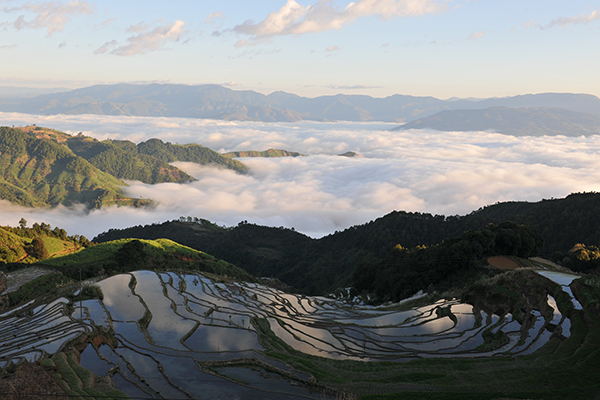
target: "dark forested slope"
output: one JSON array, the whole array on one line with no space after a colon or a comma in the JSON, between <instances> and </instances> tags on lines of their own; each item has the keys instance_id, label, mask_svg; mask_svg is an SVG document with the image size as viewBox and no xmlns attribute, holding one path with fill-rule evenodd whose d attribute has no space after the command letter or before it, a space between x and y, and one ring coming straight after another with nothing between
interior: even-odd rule
<instances>
[{"instance_id":1,"label":"dark forested slope","mask_svg":"<svg viewBox=\"0 0 600 400\"><path fill-rule=\"evenodd\" d=\"M151 239L165 237L194 248L213 254L245 269L254 275L275 277L303 292L312 293L321 293L350 284L353 271L358 264L374 258L383 260L396 245L411 248L421 245L429 246L440 243L445 239L459 236L465 231L485 228L490 223L498 224L504 221L511 221L530 226L540 233L545 244L539 249L541 255L549 256L556 251L567 251L577 243L596 245L600 242L600 228L596 223L600 218L600 193L577 193L562 199L544 200L536 203L520 202L500 203L486 207L465 216L444 216L396 211L363 225L355 226L320 239L313 239L292 230L283 228L272 228L245 223L229 228L220 227L203 220L189 218L157 224L110 231L100 234L95 240L100 242L128 237L135 237Z\"/></svg>"}]
</instances>

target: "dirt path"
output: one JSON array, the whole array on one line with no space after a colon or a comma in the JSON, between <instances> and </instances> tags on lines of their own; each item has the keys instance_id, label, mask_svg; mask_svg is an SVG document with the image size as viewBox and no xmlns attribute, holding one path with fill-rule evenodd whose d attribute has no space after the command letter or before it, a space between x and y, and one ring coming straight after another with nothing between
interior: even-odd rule
<instances>
[{"instance_id":1,"label":"dirt path","mask_svg":"<svg viewBox=\"0 0 600 400\"><path fill-rule=\"evenodd\" d=\"M17 263L23 260L30 255L26 254L24 256L19 259L13 262Z\"/></svg>"},{"instance_id":2,"label":"dirt path","mask_svg":"<svg viewBox=\"0 0 600 400\"><path fill-rule=\"evenodd\" d=\"M49 257L54 257L55 255L62 254L67 254L72 253L82 248L80 247L72 247L74 248L66 249L52 254L51 253Z\"/></svg>"}]
</instances>

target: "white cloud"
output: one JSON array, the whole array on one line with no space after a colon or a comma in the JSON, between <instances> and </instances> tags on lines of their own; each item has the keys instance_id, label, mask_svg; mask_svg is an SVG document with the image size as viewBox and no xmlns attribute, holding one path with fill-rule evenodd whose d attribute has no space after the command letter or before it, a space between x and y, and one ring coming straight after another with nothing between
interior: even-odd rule
<instances>
[{"instance_id":1,"label":"white cloud","mask_svg":"<svg viewBox=\"0 0 600 400\"><path fill-rule=\"evenodd\" d=\"M107 42L100 47L94 51L94 54L102 54L107 52L109 49L118 45L118 43L116 40L112 40L112 41Z\"/></svg>"},{"instance_id":2,"label":"white cloud","mask_svg":"<svg viewBox=\"0 0 600 400\"><path fill-rule=\"evenodd\" d=\"M294 0L289 0L277 11L271 12L264 20L257 23L249 20L232 28L234 32L250 36L250 40L237 41L236 46L257 44L266 39L280 35L297 35L320 32L331 30L337 30L361 17L375 16L381 19L390 19L396 17L418 16L426 14L443 12L447 10L446 0L360 0L350 3L343 9L336 7L333 1L317 1L314 5L304 6L299 4Z\"/></svg>"},{"instance_id":3,"label":"white cloud","mask_svg":"<svg viewBox=\"0 0 600 400\"><path fill-rule=\"evenodd\" d=\"M2 9L5 12L24 12L30 14L34 14L33 18L26 20L26 14L19 15L15 21L10 23L3 24L11 26L18 30L27 28L36 29L47 29L47 37L51 37L54 32L62 32L68 22L74 18L79 16L93 13L93 8L86 1L72 0L65 3L58 1L52 1L41 3L27 3L19 7L7 8Z\"/></svg>"},{"instance_id":4,"label":"white cloud","mask_svg":"<svg viewBox=\"0 0 600 400\"><path fill-rule=\"evenodd\" d=\"M548 24L544 25L539 25L533 20L523 23L523 26L527 27L536 28L543 30L549 29L557 27L563 28L574 25L584 25L590 23L594 21L600 20L600 10L595 10L587 14L583 13L577 16L573 17L562 17L551 20Z\"/></svg>"},{"instance_id":5,"label":"white cloud","mask_svg":"<svg viewBox=\"0 0 600 400\"><path fill-rule=\"evenodd\" d=\"M168 23L150 30L151 26L141 23L128 27L127 32L133 32L138 34L132 36L127 39L127 43L118 47L118 42L114 40L106 43L94 51L95 54L101 54L107 52L110 48L114 48L109 53L124 56L129 56L151 52L159 50L165 47L168 42L177 42L185 32L185 22L181 20L176 20L175 23Z\"/></svg>"},{"instance_id":6,"label":"white cloud","mask_svg":"<svg viewBox=\"0 0 600 400\"><path fill-rule=\"evenodd\" d=\"M341 50L341 48L339 46L335 45L334 46L330 46L325 49L327 53L328 52L335 52Z\"/></svg>"},{"instance_id":7,"label":"white cloud","mask_svg":"<svg viewBox=\"0 0 600 400\"><path fill-rule=\"evenodd\" d=\"M226 18L224 13L221 11L217 11L217 12L209 14L204 22L207 23L213 23L219 20L222 20Z\"/></svg>"},{"instance_id":8,"label":"white cloud","mask_svg":"<svg viewBox=\"0 0 600 400\"><path fill-rule=\"evenodd\" d=\"M478 40L482 39L486 32L487 31L479 31L469 35L467 39L468 40L478 41Z\"/></svg>"},{"instance_id":9,"label":"white cloud","mask_svg":"<svg viewBox=\"0 0 600 400\"><path fill-rule=\"evenodd\" d=\"M183 163L176 164L199 180L188 184L171 184L147 185L134 181L125 190L130 196L155 198L157 207L147 209L113 208L95 210L87 215L82 209L30 210L0 203L0 225L16 225L22 216L30 222L44 222L65 228L71 234L84 234L90 238L107 229L154 223L190 215L231 226L243 220L265 225L295 227L298 231L319 236L379 217L394 210L400 210L449 215L464 215L480 207L500 201L538 201L544 198L563 197L572 192L597 190L597 183L600 179L600 136L578 137L516 137L486 132L440 132L424 130L390 131L394 124L378 123L334 123L318 122L270 123L173 118L121 117L86 115L37 116L12 113L0 113L0 125L19 125L35 123L75 134L79 132L101 139L127 139L137 142L156 137L175 143L198 143L221 152L236 150L263 150L274 147L299 152L310 156L297 158L263 159L242 159L250 168L250 175L239 175L230 171ZM362 153L361 159L336 156L347 151Z\"/></svg>"},{"instance_id":10,"label":"white cloud","mask_svg":"<svg viewBox=\"0 0 600 400\"><path fill-rule=\"evenodd\" d=\"M109 24L117 19L116 17L112 17L114 18L110 18L106 20L99 25L104 26L110 25Z\"/></svg>"}]
</instances>

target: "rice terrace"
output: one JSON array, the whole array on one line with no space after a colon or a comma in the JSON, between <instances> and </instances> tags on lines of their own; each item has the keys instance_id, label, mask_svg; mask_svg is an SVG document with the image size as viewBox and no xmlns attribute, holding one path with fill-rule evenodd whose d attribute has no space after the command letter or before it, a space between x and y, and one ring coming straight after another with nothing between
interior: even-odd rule
<instances>
[{"instance_id":1,"label":"rice terrace","mask_svg":"<svg viewBox=\"0 0 600 400\"><path fill-rule=\"evenodd\" d=\"M69 397L90 398L96 396L169 399L250 398L287 399L314 398L397 398L393 393L402 393L401 398L582 398L596 394L597 383L590 375L596 372L600 280L558 271L551 265L525 259L528 268L512 269L471 286L461 300L425 294L399 303L377 306L360 305L356 300L290 294L252 280L245 281L213 273L219 262L224 269L228 264L164 241L111 241L69 256L47 260L44 268L64 268L74 262L84 263L86 252L134 244L188 253L187 258L171 253L170 259L204 259L202 268L213 272L136 271L88 281L82 290L79 284L63 286L52 294L32 299L0 316L0 364L6 373L22 368L24 362L39 363Z\"/></svg>"},{"instance_id":2,"label":"rice terrace","mask_svg":"<svg viewBox=\"0 0 600 400\"><path fill-rule=\"evenodd\" d=\"M347 0L191 1L0 0L0 400L600 400L600 1Z\"/></svg>"}]
</instances>

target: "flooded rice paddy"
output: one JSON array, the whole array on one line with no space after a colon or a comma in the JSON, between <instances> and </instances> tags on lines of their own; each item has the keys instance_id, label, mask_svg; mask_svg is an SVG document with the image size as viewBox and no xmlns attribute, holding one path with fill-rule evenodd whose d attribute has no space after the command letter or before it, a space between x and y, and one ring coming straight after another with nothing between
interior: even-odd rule
<instances>
[{"instance_id":1,"label":"flooded rice paddy","mask_svg":"<svg viewBox=\"0 0 600 400\"><path fill-rule=\"evenodd\" d=\"M88 346L81 356L81 364L98 375L112 375L117 387L132 397L167 398L245 398L283 399L322 398L322 394L311 392L300 383L310 381L310 377L266 356L253 320L265 320L271 331L291 348L306 354L333 359L376 361L403 361L420 358L455 358L529 354L542 347L556 330L566 337L570 335L571 321L561 312L554 297L548 294L548 304L554 312L545 318L539 311L531 311L533 323L526 329L510 314L492 315L455 300L441 300L433 304L402 311L384 310L349 305L332 299L288 294L269 287L247 283L217 283L199 274L154 273L147 270L110 277L98 283L104 295L103 300L89 300L72 304L63 298L37 308L25 307L0 315L0 366L23 359L32 360L59 351L64 344L81 333L89 332L98 327L111 328L118 343L114 348L108 345ZM578 304L568 285L577 277L542 273L546 277L559 283L571 297L576 309ZM492 348L485 346L486 332L496 333L502 331L506 340Z\"/></svg>"}]
</instances>

